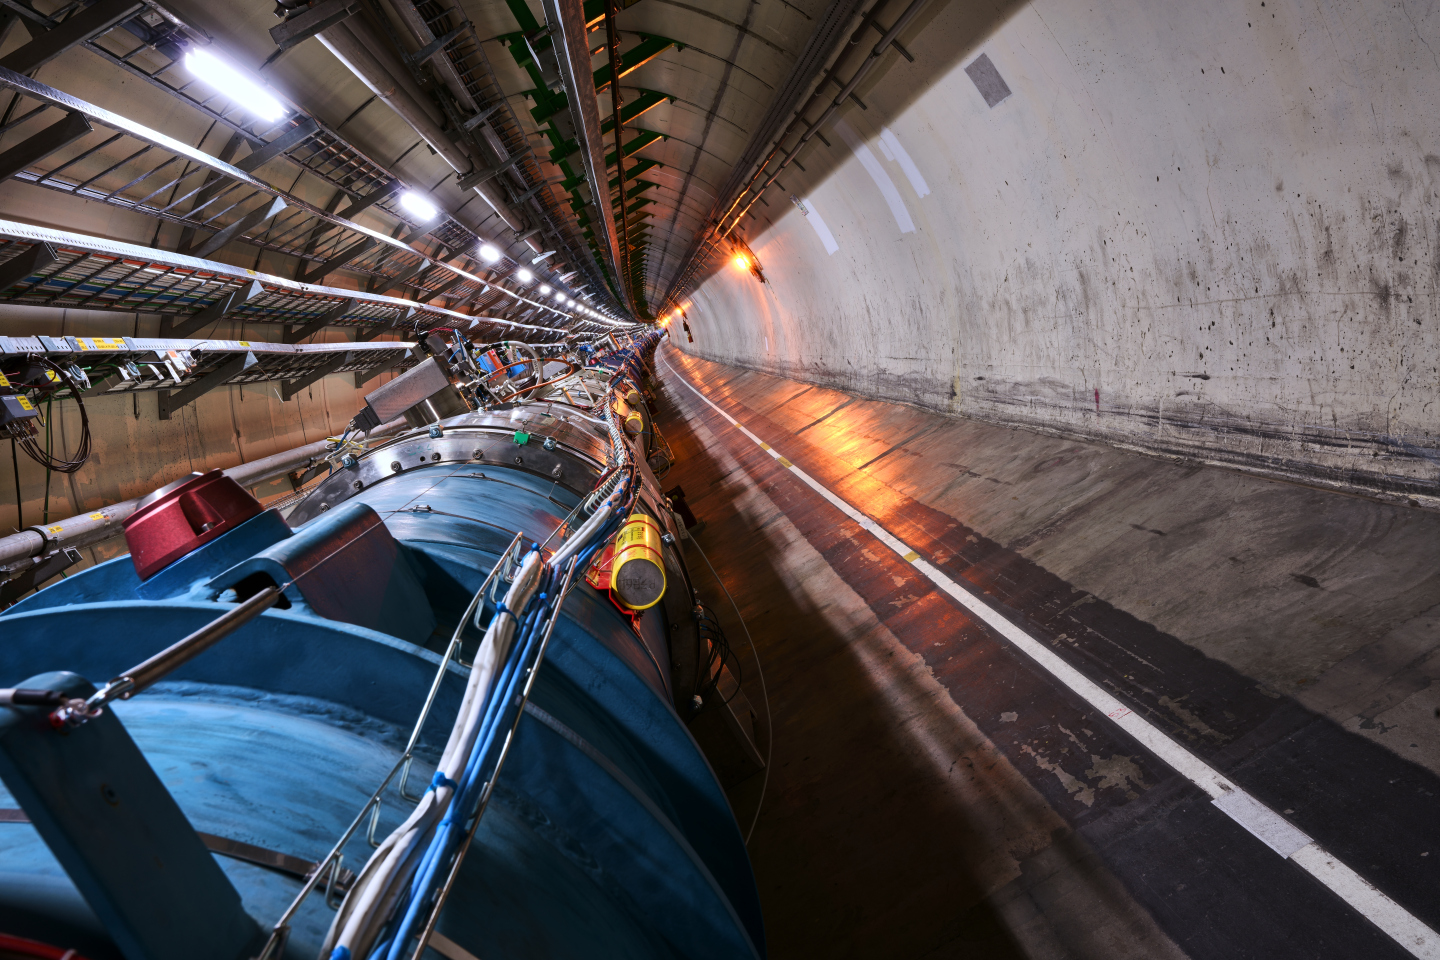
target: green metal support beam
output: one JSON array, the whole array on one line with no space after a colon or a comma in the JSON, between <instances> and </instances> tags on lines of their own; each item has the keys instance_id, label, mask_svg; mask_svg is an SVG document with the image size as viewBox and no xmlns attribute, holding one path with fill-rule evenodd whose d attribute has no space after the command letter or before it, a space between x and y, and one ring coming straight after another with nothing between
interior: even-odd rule
<instances>
[{"instance_id":1,"label":"green metal support beam","mask_svg":"<svg viewBox=\"0 0 1440 960\"><path fill-rule=\"evenodd\" d=\"M623 124L628 125L645 113L666 101L674 102L675 98L666 94L651 90L642 90L640 95L624 104L620 112ZM614 130L614 118L612 116L601 124L602 133L608 134Z\"/></svg>"},{"instance_id":2,"label":"green metal support beam","mask_svg":"<svg viewBox=\"0 0 1440 960\"><path fill-rule=\"evenodd\" d=\"M669 136L655 131L643 130L634 138L624 145L624 155L626 159L648 146L658 141L666 140ZM616 154L612 152L606 155L605 162L607 168L616 165Z\"/></svg>"}]
</instances>

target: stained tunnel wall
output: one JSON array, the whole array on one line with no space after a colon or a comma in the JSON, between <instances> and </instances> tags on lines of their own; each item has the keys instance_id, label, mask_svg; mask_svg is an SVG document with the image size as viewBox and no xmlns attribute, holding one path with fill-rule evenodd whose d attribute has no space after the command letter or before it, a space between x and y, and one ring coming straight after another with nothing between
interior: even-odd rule
<instances>
[{"instance_id":1,"label":"stained tunnel wall","mask_svg":"<svg viewBox=\"0 0 1440 960\"><path fill-rule=\"evenodd\" d=\"M768 282L727 263L684 304L694 343L674 324L675 342L699 356L937 410L1337 482L1432 496L1440 487L1440 333L1437 329L1440 7L1414 3L1230 0L1201 4L1138 0L1090 4L1051 0L1007 7L936 1L902 39L914 63L892 51L860 93L865 109L850 101L791 166L742 228ZM1011 93L991 107L966 71L983 53Z\"/></svg>"}]
</instances>

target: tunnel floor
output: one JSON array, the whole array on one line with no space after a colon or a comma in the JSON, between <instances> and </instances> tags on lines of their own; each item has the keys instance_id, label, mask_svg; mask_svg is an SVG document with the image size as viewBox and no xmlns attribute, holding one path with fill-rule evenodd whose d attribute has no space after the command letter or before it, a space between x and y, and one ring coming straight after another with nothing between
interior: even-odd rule
<instances>
[{"instance_id":1,"label":"tunnel floor","mask_svg":"<svg viewBox=\"0 0 1440 960\"><path fill-rule=\"evenodd\" d=\"M662 485L681 488L704 527L694 538L738 602L765 674L774 754L751 847L773 957L1406 957L1435 947L1417 942L1440 923L1440 823L1433 652L1440 648L1440 517L1421 509L933 414L691 358L665 344L658 355L660 426L679 460ZM1136 717L1228 782L1251 807L1222 806L1133 732ZM936 583L948 577L1055 655L1048 669ZM744 649L742 626L691 546L698 592L719 614L734 647ZM765 777L757 774L729 791L742 828L754 815ZM1108 715L1074 690L1085 683L1124 706ZM757 675L744 677L763 735L767 728ZM868 517L862 525L816 487ZM902 554L880 537L888 531L910 549Z\"/></svg>"}]
</instances>

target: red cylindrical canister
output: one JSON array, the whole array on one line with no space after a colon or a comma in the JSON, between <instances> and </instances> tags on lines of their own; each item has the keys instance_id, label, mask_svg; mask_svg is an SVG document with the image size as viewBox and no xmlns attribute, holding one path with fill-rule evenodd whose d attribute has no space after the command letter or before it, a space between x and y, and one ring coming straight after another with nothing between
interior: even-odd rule
<instances>
[{"instance_id":1,"label":"red cylindrical canister","mask_svg":"<svg viewBox=\"0 0 1440 960\"><path fill-rule=\"evenodd\" d=\"M166 566L204 544L263 512L263 507L249 492L218 469L203 474L198 472L159 489L145 498L136 511L123 525L132 560L141 579L147 579Z\"/></svg>"}]
</instances>

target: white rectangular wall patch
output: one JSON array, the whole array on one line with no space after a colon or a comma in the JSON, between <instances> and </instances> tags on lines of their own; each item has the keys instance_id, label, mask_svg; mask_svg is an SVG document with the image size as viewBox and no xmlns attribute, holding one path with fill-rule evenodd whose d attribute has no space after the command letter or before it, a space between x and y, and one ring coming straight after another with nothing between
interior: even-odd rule
<instances>
[{"instance_id":1,"label":"white rectangular wall patch","mask_svg":"<svg viewBox=\"0 0 1440 960\"><path fill-rule=\"evenodd\" d=\"M805 217L815 231L825 248L827 255L833 255L838 249L838 244L828 226L813 205L812 201L791 195L790 200L795 204L801 215Z\"/></svg>"},{"instance_id":2,"label":"white rectangular wall patch","mask_svg":"<svg viewBox=\"0 0 1440 960\"><path fill-rule=\"evenodd\" d=\"M930 194L930 188L909 154L889 127L883 127L879 144L887 159L898 162L919 198Z\"/></svg>"},{"instance_id":3,"label":"white rectangular wall patch","mask_svg":"<svg viewBox=\"0 0 1440 960\"><path fill-rule=\"evenodd\" d=\"M857 158L875 182L891 211L902 233L915 232L916 227L898 190L876 156L845 121L836 121L833 128L848 144Z\"/></svg>"}]
</instances>

